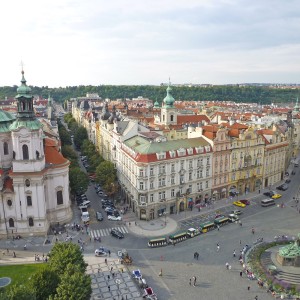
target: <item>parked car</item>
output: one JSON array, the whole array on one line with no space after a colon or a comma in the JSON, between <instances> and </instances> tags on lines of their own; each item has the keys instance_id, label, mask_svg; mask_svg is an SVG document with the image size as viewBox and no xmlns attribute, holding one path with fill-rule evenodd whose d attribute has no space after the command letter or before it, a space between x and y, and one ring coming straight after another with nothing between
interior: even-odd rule
<instances>
[{"instance_id":1,"label":"parked car","mask_svg":"<svg viewBox=\"0 0 300 300\"><path fill-rule=\"evenodd\" d=\"M233 201L233 205L240 207L244 207L242 208L246 207L246 204L243 203L239 201L235 201L234 203Z\"/></svg>"},{"instance_id":2,"label":"parked car","mask_svg":"<svg viewBox=\"0 0 300 300\"><path fill-rule=\"evenodd\" d=\"M282 197L282 195L280 194L274 194L272 197L272 199L277 199Z\"/></svg>"},{"instance_id":3,"label":"parked car","mask_svg":"<svg viewBox=\"0 0 300 300\"><path fill-rule=\"evenodd\" d=\"M112 229L111 231L111 235L118 238L119 239L120 239L124 238L124 234L120 231L116 229Z\"/></svg>"},{"instance_id":4,"label":"parked car","mask_svg":"<svg viewBox=\"0 0 300 300\"><path fill-rule=\"evenodd\" d=\"M233 214L238 215L242 214L242 211L238 210L234 210L229 213Z\"/></svg>"},{"instance_id":5,"label":"parked car","mask_svg":"<svg viewBox=\"0 0 300 300\"><path fill-rule=\"evenodd\" d=\"M285 191L288 189L288 184L285 183L281 185L276 188L276 189L280 190Z\"/></svg>"},{"instance_id":6,"label":"parked car","mask_svg":"<svg viewBox=\"0 0 300 300\"><path fill-rule=\"evenodd\" d=\"M121 221L122 220L121 216L115 217L117 216L112 215L108 215L108 220L119 221Z\"/></svg>"},{"instance_id":7,"label":"parked car","mask_svg":"<svg viewBox=\"0 0 300 300\"><path fill-rule=\"evenodd\" d=\"M291 181L291 179L289 178L287 179L286 179L285 183L290 183Z\"/></svg>"},{"instance_id":8,"label":"parked car","mask_svg":"<svg viewBox=\"0 0 300 300\"><path fill-rule=\"evenodd\" d=\"M271 197L277 193L273 191L268 191L263 194L266 196L267 196Z\"/></svg>"},{"instance_id":9,"label":"parked car","mask_svg":"<svg viewBox=\"0 0 300 300\"><path fill-rule=\"evenodd\" d=\"M104 219L102 213L100 212L96 212L96 218L98 221L102 221Z\"/></svg>"},{"instance_id":10,"label":"parked car","mask_svg":"<svg viewBox=\"0 0 300 300\"><path fill-rule=\"evenodd\" d=\"M109 207L114 209L115 207L113 203L103 203L102 206L102 208L106 209L105 208Z\"/></svg>"},{"instance_id":11,"label":"parked car","mask_svg":"<svg viewBox=\"0 0 300 300\"><path fill-rule=\"evenodd\" d=\"M243 200L239 200L240 202L246 204L246 205L250 205L250 201L245 199L241 199Z\"/></svg>"},{"instance_id":12,"label":"parked car","mask_svg":"<svg viewBox=\"0 0 300 300\"><path fill-rule=\"evenodd\" d=\"M109 214L107 213L113 214L114 212L114 208L108 207L106 207L105 210L106 213Z\"/></svg>"},{"instance_id":13,"label":"parked car","mask_svg":"<svg viewBox=\"0 0 300 300\"><path fill-rule=\"evenodd\" d=\"M88 200L84 201L80 204L86 206L90 206L91 202Z\"/></svg>"}]
</instances>

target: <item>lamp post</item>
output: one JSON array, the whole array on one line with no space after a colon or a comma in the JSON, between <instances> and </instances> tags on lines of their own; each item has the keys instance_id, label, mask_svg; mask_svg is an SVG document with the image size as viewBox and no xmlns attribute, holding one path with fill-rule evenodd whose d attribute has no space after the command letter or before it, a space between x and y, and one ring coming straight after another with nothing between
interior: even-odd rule
<instances>
[{"instance_id":1,"label":"lamp post","mask_svg":"<svg viewBox=\"0 0 300 300\"><path fill-rule=\"evenodd\" d=\"M166 217L167 213L165 212L163 212L163 213L165 220L165 227L166 225Z\"/></svg>"}]
</instances>

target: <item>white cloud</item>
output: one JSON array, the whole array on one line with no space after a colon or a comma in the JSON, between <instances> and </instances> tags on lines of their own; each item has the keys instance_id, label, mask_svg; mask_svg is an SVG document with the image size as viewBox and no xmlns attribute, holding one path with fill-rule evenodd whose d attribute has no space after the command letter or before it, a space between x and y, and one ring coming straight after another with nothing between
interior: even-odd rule
<instances>
[{"instance_id":1,"label":"white cloud","mask_svg":"<svg viewBox=\"0 0 300 300\"><path fill-rule=\"evenodd\" d=\"M61 86L85 84L158 84L171 76L173 82L209 82L213 83L260 82L299 82L299 62L300 3L296 0L285 1L281 0L214 0L142 0L114 0L110 1L100 0L42 0L30 0L26 1L16 0L1 4L2 16L0 20L2 43L0 61L1 68L0 85L18 85L20 78L20 61L24 60L27 83L33 85Z\"/></svg>"}]
</instances>

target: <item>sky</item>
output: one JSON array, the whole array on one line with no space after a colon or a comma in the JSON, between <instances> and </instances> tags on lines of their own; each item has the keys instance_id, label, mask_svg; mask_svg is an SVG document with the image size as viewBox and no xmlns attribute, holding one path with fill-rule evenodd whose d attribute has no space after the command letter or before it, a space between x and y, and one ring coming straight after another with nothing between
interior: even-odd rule
<instances>
[{"instance_id":1,"label":"sky","mask_svg":"<svg viewBox=\"0 0 300 300\"><path fill-rule=\"evenodd\" d=\"M28 85L55 87L110 84L115 85L158 85L169 80L175 84L191 83L196 84L267 83L300 83L300 0L109 0L12 0L0 2L0 13L1 42L0 51L0 86L11 86L20 84L22 64Z\"/></svg>"}]
</instances>

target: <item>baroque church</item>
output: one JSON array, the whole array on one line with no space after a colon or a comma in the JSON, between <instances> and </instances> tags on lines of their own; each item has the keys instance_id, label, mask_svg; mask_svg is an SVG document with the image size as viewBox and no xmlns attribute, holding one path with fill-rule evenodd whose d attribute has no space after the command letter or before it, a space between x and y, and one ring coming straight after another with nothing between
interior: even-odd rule
<instances>
[{"instance_id":1,"label":"baroque church","mask_svg":"<svg viewBox=\"0 0 300 300\"><path fill-rule=\"evenodd\" d=\"M72 216L71 203L69 195L69 161L63 157L60 151L60 141L57 134L45 128L45 122L38 120L35 115L33 107L33 97L30 87L27 87L23 69L21 83L17 90L17 112L16 116L0 109L0 195L1 199L0 210L0 237L9 237L35 235L47 235L50 226L68 222Z\"/></svg>"}]
</instances>

